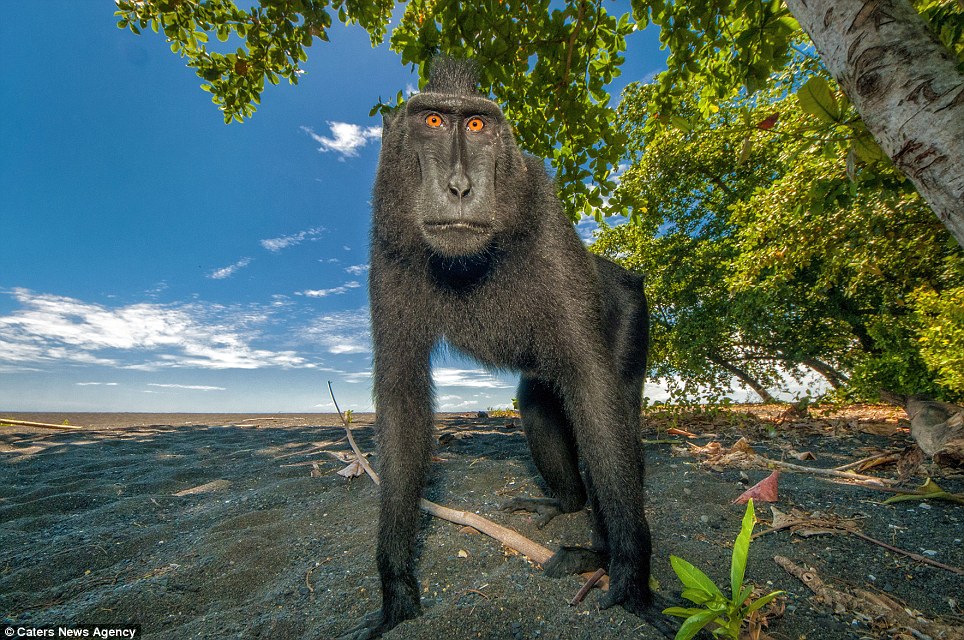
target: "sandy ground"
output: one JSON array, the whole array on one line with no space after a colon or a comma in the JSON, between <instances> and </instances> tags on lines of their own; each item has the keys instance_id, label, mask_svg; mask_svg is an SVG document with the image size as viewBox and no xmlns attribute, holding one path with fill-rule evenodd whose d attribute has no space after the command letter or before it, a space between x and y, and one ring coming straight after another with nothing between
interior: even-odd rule
<instances>
[{"instance_id":1,"label":"sandy ground","mask_svg":"<svg viewBox=\"0 0 964 640\"><path fill-rule=\"evenodd\" d=\"M0 621L17 626L136 623L149 638L335 638L380 603L373 556L377 490L365 477L349 481L335 473L345 465L332 454L347 450L336 415L125 414L13 414L0 412L0 417L85 425L79 432L0 426ZM599 611L595 592L577 607L567 604L581 584L578 577L550 580L533 564L489 538L425 516L420 569L424 615L397 627L387 639L496 638L608 639L657 637L651 627L620 609ZM786 590L786 613L770 622L769 634L782 639L912 638L910 629L883 631L846 608L835 613L772 560L776 554L813 567L830 586L859 588L892 597L924 618L963 627L964 578L912 560L851 536L828 535L805 538L783 531L753 541L747 579L765 589ZM744 510L730 501L767 474L765 470L709 469L664 443L648 446L648 511L656 542L654 573L665 596L676 599L680 586L667 561L672 553L704 569L720 586L728 585L730 549ZM549 547L589 542L586 514L564 515L540 530L528 516L501 512L498 505L513 495L543 495L516 420L458 415L439 416L441 440L427 497L442 504L481 513ZM829 484L809 474L782 474L778 506L856 519L864 534L956 567L964 565L964 510L949 502L880 504L887 495L870 489ZM797 425L776 423L760 410L755 416L673 417L650 420L644 438L662 439L668 426L680 426L701 435L712 432L727 446L745 435L759 452L777 460L791 448L815 452L815 466L833 467L884 449L899 449L911 443L892 412L859 411ZM372 415L357 415L359 445L372 452ZM964 478L946 475L937 479L946 490L962 491ZM770 518L765 504L758 507L762 530ZM878 473L894 476L893 466Z\"/></svg>"}]
</instances>

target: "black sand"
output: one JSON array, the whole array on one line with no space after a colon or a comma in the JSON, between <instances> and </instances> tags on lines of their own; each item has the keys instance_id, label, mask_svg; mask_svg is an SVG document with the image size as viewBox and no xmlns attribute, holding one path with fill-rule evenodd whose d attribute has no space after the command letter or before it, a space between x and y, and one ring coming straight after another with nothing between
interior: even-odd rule
<instances>
[{"instance_id":1,"label":"black sand","mask_svg":"<svg viewBox=\"0 0 964 640\"><path fill-rule=\"evenodd\" d=\"M375 487L365 476L349 482L334 472L345 466L326 451L346 451L336 415L44 414L0 413L1 417L59 423L66 419L92 428L76 432L0 426L0 621L22 626L117 622L141 624L143 636L154 638L334 638L379 604L373 553L377 503ZM497 638L610 639L656 637L652 629L620 609L599 611L594 592L579 607L566 604L581 585L578 577L551 581L535 566L491 539L425 516L421 555L424 616L399 626L386 639ZM887 594L930 619L940 617L961 629L964 579L848 536L798 537L782 532L763 536L752 543L747 579L765 588L788 591L786 614L770 623L774 638L825 640L881 637L912 638L911 630L885 632L813 601L811 591L772 562L776 554L813 566L832 585L858 587ZM539 530L527 516L498 511L498 504L518 493L542 494L520 430L508 419L440 416L443 437L427 497L447 506L474 511L513 528L548 547L589 541L585 514L562 516ZM730 546L737 533L744 508L730 503L744 488L739 469L705 470L690 456L673 457L669 444L648 446L648 508L656 542L655 575L668 598L679 594L679 584L668 563L669 554L680 555L703 569L727 592ZM964 565L964 510L951 502L879 504L888 495L867 489L829 484L808 475L783 474L778 506L859 518L863 533L954 566ZM909 445L907 434L874 435L855 428L847 417L813 428L775 427L759 420L683 421L679 426L698 433L716 431L725 445L746 434L760 452L777 459L788 445L816 452L818 466L836 466L864 456L869 449ZM371 415L356 416L360 446L372 452ZM962 491L961 476L938 479L947 490ZM757 505L762 529L770 518L767 505ZM751 484L768 473L747 471ZM650 428L643 437L666 438Z\"/></svg>"}]
</instances>

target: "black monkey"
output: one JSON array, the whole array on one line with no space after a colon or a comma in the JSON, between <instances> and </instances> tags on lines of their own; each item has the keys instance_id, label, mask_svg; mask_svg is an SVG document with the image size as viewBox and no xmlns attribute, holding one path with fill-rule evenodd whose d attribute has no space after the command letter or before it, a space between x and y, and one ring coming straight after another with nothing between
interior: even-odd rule
<instances>
[{"instance_id":1,"label":"black monkey","mask_svg":"<svg viewBox=\"0 0 964 640\"><path fill-rule=\"evenodd\" d=\"M638 435L640 399L647 350L648 314L640 277L586 251L563 211L542 161L521 153L498 105L478 92L475 68L468 62L436 58L426 90L411 97L401 109L385 118L379 167L374 188L371 246L370 297L374 348L374 387L381 482L377 559L384 607L345 637L373 638L421 612L414 557L419 519L418 504L425 484L433 441L433 392L429 358L440 339L489 366L522 371L518 397L525 431L536 464L554 496L554 509L562 513L580 510L589 499L594 527L594 550L562 549L545 567L550 576L607 565L612 585L600 606L620 605L669 629L654 610L649 584L651 540L643 509L643 459Z\"/></svg>"}]
</instances>

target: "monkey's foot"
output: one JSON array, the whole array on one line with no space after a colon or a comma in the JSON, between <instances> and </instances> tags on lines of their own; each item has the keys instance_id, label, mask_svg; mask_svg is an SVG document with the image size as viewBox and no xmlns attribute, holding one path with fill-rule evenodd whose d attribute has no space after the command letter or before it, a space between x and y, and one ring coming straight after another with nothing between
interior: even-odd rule
<instances>
[{"instance_id":1,"label":"monkey's foot","mask_svg":"<svg viewBox=\"0 0 964 640\"><path fill-rule=\"evenodd\" d=\"M516 497L509 500L501 506L501 510L506 511L523 511L536 514L535 522L538 528L542 528L556 517L565 513L559 500L552 498Z\"/></svg>"},{"instance_id":2,"label":"monkey's foot","mask_svg":"<svg viewBox=\"0 0 964 640\"><path fill-rule=\"evenodd\" d=\"M363 618L361 623L344 634L339 636L338 640L369 640L380 637L384 633L389 630L382 625L382 618L381 611L377 611L367 615Z\"/></svg>"},{"instance_id":3,"label":"monkey's foot","mask_svg":"<svg viewBox=\"0 0 964 640\"><path fill-rule=\"evenodd\" d=\"M674 638L678 629L678 621L661 612L673 604L661 596L652 593L647 584L644 589L637 584L628 584L623 580L615 579L610 575L610 589L599 601L600 608L605 609L618 605L641 618L667 638Z\"/></svg>"},{"instance_id":4,"label":"monkey's foot","mask_svg":"<svg viewBox=\"0 0 964 640\"><path fill-rule=\"evenodd\" d=\"M410 612L410 615L396 616L391 620L386 620L382 610L379 610L368 614L362 619L361 623L344 634L339 636L337 640L372 640L380 637L405 620L417 617L421 611L419 607Z\"/></svg>"}]
</instances>

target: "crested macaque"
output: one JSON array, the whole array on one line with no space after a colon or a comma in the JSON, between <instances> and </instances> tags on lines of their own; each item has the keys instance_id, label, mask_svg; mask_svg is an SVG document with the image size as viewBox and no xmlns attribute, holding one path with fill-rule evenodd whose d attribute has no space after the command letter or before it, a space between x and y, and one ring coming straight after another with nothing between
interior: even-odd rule
<instances>
[{"instance_id":1,"label":"crested macaque","mask_svg":"<svg viewBox=\"0 0 964 640\"><path fill-rule=\"evenodd\" d=\"M417 507L425 485L433 444L433 390L429 358L441 340L490 367L521 371L518 396L524 431L536 465L553 498L517 500L510 507L536 510L545 518L589 506L593 528L593 549L563 548L544 567L551 577L606 566L612 585L599 606L620 605L668 630L655 608L649 584L651 538L643 507L643 456L639 439L640 404L648 344L648 311L640 277L587 252L564 212L542 160L521 153L499 105L478 92L475 68L469 62L436 58L426 87L384 120L381 155L374 189L370 271L370 298L374 351L374 389L381 490L376 556L382 587L382 607L344 638L372 638L421 613L415 554L420 517Z\"/></svg>"}]
</instances>

